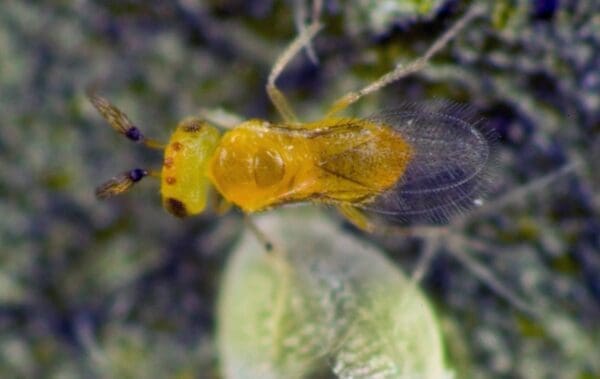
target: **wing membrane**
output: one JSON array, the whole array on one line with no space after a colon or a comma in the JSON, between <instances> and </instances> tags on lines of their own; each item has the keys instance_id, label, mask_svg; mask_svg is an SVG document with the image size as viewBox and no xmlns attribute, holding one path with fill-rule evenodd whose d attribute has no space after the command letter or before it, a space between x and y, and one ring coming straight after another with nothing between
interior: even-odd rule
<instances>
[{"instance_id":1,"label":"wing membrane","mask_svg":"<svg viewBox=\"0 0 600 379\"><path fill-rule=\"evenodd\" d=\"M405 104L398 108L382 112L371 116L368 121L388 126L399 132L413 148L413 158L409 164L406 171L394 187L358 207L366 211L403 224L426 224L447 222L452 215L472 207L487 189L491 181L490 168L492 157L492 149L493 135L483 127L474 110L467 106L441 102L424 104Z\"/></svg>"}]
</instances>

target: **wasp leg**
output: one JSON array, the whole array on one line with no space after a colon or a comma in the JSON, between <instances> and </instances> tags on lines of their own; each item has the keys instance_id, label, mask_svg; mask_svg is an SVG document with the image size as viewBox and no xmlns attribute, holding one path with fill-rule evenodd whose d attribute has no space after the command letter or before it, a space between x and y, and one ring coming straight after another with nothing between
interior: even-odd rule
<instances>
[{"instance_id":1,"label":"wasp leg","mask_svg":"<svg viewBox=\"0 0 600 379\"><path fill-rule=\"evenodd\" d=\"M233 204L224 198L219 192L212 188L209 192L209 201L211 208L217 216L221 216L228 212L232 208Z\"/></svg>"},{"instance_id":2,"label":"wasp leg","mask_svg":"<svg viewBox=\"0 0 600 379\"><path fill-rule=\"evenodd\" d=\"M221 108L213 109L204 108L200 108L199 112L199 116L203 119L216 126L222 129L232 129L243 122L243 118L233 113L228 111Z\"/></svg>"},{"instance_id":3,"label":"wasp leg","mask_svg":"<svg viewBox=\"0 0 600 379\"><path fill-rule=\"evenodd\" d=\"M306 3L309 1L301 0L295 0L294 5L295 5L294 18L296 28L300 34L306 31L307 26L306 22L307 14L307 8ZM318 20L320 16L323 6L323 0L314 0L312 3L311 20ZM312 63L316 65L318 64L318 58L316 54L311 39L305 43L305 49L308 56Z\"/></svg>"},{"instance_id":4,"label":"wasp leg","mask_svg":"<svg viewBox=\"0 0 600 379\"><path fill-rule=\"evenodd\" d=\"M390 84L404 77L417 72L424 68L433 55L446 46L451 39L469 22L475 17L484 13L483 7L479 6L474 6L465 14L448 30L437 39L428 49L423 56L406 65L398 63L393 70L383 75L378 79L372 83L358 90L350 92L335 101L328 112L327 116L331 116L343 110L364 96L373 93Z\"/></svg>"},{"instance_id":5,"label":"wasp leg","mask_svg":"<svg viewBox=\"0 0 600 379\"><path fill-rule=\"evenodd\" d=\"M292 124L297 122L297 118L294 112L285 96L277 87L275 82L286 67L302 48L307 46L320 29L321 25L317 19L313 19L310 25L299 34L280 55L273 66L269 75L266 87L267 92L273 104L285 122Z\"/></svg>"},{"instance_id":6,"label":"wasp leg","mask_svg":"<svg viewBox=\"0 0 600 379\"><path fill-rule=\"evenodd\" d=\"M376 225L359 209L351 205L344 204L337 207L340 212L347 220L358 228L365 231L370 233L375 231Z\"/></svg>"},{"instance_id":7,"label":"wasp leg","mask_svg":"<svg viewBox=\"0 0 600 379\"><path fill-rule=\"evenodd\" d=\"M221 198L217 204L216 208L215 209L215 213L220 216L226 213L230 210L231 210L233 204L225 199L226 198Z\"/></svg>"},{"instance_id":8,"label":"wasp leg","mask_svg":"<svg viewBox=\"0 0 600 379\"><path fill-rule=\"evenodd\" d=\"M249 228L259 241L264 247L267 253L273 253L275 246L267 236L260 230L256 224L248 214L244 214L244 221Z\"/></svg>"}]
</instances>

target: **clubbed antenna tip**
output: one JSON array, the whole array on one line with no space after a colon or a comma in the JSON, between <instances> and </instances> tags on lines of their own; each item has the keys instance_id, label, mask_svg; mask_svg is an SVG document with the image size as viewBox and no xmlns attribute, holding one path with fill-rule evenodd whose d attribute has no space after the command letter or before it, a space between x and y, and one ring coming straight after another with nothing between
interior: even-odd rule
<instances>
[{"instance_id":1,"label":"clubbed antenna tip","mask_svg":"<svg viewBox=\"0 0 600 379\"><path fill-rule=\"evenodd\" d=\"M92 104L109 124L112 128L132 141L139 142L143 140L144 138L142 134L138 128L134 126L125 113L112 104L106 99L88 90L87 95Z\"/></svg>"},{"instance_id":2,"label":"clubbed antenna tip","mask_svg":"<svg viewBox=\"0 0 600 379\"><path fill-rule=\"evenodd\" d=\"M114 130L128 138L130 140L138 143L142 143L148 147L158 149L164 149L163 145L156 141L146 138L139 129L129 119L125 113L112 104L105 98L95 94L92 90L88 90L87 95L91 103Z\"/></svg>"},{"instance_id":3,"label":"clubbed antenna tip","mask_svg":"<svg viewBox=\"0 0 600 379\"><path fill-rule=\"evenodd\" d=\"M107 181L96 189L96 196L100 199L106 199L126 192L137 182L150 174L147 170L136 168L116 176Z\"/></svg>"}]
</instances>

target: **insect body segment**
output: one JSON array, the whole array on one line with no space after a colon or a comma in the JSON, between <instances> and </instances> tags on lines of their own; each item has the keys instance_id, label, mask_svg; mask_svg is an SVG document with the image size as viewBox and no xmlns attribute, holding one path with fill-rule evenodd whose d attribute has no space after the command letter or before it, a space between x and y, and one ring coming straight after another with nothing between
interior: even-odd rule
<instances>
[{"instance_id":1,"label":"insect body segment","mask_svg":"<svg viewBox=\"0 0 600 379\"><path fill-rule=\"evenodd\" d=\"M366 201L392 187L405 170L411 156L411 148L401 136L388 127L363 120L362 119L326 119L318 122L305 124L302 128L290 128L285 125L270 125L263 121L249 121L226 133L217 148L210 164L209 177L223 196L247 212L259 211L276 205L309 200L333 204L348 202L353 203Z\"/></svg>"},{"instance_id":2,"label":"insect body segment","mask_svg":"<svg viewBox=\"0 0 600 379\"><path fill-rule=\"evenodd\" d=\"M304 163L309 159L310 152L307 145L290 134L271 131L267 123L259 120L251 120L225 133L210 163L208 174L212 182L225 198L248 212L257 211L278 203L280 199L290 194L295 187L294 183L300 182L307 183L308 177Z\"/></svg>"},{"instance_id":3,"label":"insect body segment","mask_svg":"<svg viewBox=\"0 0 600 379\"><path fill-rule=\"evenodd\" d=\"M220 139L219 131L205 122L195 118L183 120L177 127L164 151L164 158L161 176L161 192L163 205L169 212L178 217L183 217L200 213L205 209L210 183L206 175L207 165Z\"/></svg>"}]
</instances>

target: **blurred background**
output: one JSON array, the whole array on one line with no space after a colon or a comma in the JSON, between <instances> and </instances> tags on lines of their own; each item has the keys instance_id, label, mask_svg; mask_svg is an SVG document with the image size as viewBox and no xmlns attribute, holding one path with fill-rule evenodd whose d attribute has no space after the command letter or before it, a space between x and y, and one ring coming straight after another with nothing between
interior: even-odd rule
<instances>
[{"instance_id":1,"label":"blurred background","mask_svg":"<svg viewBox=\"0 0 600 379\"><path fill-rule=\"evenodd\" d=\"M147 179L125 196L101 203L94 196L94 187L115 174L134 167L159 167L161 155L129 143L109 128L85 98L84 89L93 82L98 92L122 109L147 135L164 141L181 118L198 113L201 108L218 108L244 116L279 120L263 88L277 54L296 35L298 22L310 3L268 0L184 0L6 1L0 7L0 378L220 378L215 341L215 304L228 255L244 228L239 211L218 217L211 213L183 221L171 217L161 209L157 183ZM421 284L437 312L444 335L449 363L461 378L600 378L600 175L597 169L600 158L600 4L595 0L481 0L488 12L468 25L423 71L358 102L348 113L362 117L405 100L422 101L434 98L466 103L477 109L499 136L496 184L484 207L444 229L455 237L367 235L355 230L332 212L326 216L352 233L379 246L401 269L411 272L423 251L433 253ZM318 64L302 53L278 81L304 120L317 119L334 99L373 80L399 62L414 60L474 2L451 0L394 0L376 1L324 0L322 19L325 26L314 42ZM518 301L508 301L477 267L455 257L470 256L546 318L531 316Z\"/></svg>"}]
</instances>

